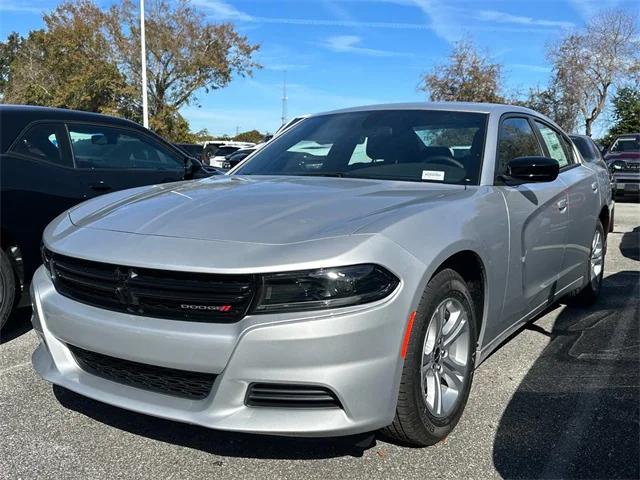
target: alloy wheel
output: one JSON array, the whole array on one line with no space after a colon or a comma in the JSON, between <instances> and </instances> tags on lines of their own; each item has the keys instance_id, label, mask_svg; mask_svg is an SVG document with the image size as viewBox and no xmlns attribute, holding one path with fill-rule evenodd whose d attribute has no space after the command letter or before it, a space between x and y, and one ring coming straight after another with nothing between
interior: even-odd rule
<instances>
[{"instance_id":1,"label":"alloy wheel","mask_svg":"<svg viewBox=\"0 0 640 480\"><path fill-rule=\"evenodd\" d=\"M595 288L600 280L604 262L604 248L603 237L600 231L597 228L592 241L592 246L590 260L590 281Z\"/></svg>"},{"instance_id":2,"label":"alloy wheel","mask_svg":"<svg viewBox=\"0 0 640 480\"><path fill-rule=\"evenodd\" d=\"M470 341L469 318L468 313L459 300L449 297L442 301L435 310L428 327L423 347L421 374L421 383L424 400L429 411L434 417L446 417L454 411L462 395L463 390L467 382Z\"/></svg>"}]
</instances>

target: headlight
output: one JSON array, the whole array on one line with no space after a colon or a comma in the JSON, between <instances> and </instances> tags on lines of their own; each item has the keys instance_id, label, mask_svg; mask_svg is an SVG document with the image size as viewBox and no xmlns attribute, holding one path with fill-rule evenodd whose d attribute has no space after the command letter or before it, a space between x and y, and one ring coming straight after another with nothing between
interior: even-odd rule
<instances>
[{"instance_id":1,"label":"headlight","mask_svg":"<svg viewBox=\"0 0 640 480\"><path fill-rule=\"evenodd\" d=\"M261 275L261 283L257 301L253 310L254 313L265 313L291 311L302 311L334 308L361 304L375 301L384 298L394 291L399 283L399 279L382 267L370 264L364 264L340 267Z\"/></svg>"},{"instance_id":2,"label":"headlight","mask_svg":"<svg viewBox=\"0 0 640 480\"><path fill-rule=\"evenodd\" d=\"M613 170L622 170L625 165L622 162L616 161L612 163L611 168Z\"/></svg>"}]
</instances>

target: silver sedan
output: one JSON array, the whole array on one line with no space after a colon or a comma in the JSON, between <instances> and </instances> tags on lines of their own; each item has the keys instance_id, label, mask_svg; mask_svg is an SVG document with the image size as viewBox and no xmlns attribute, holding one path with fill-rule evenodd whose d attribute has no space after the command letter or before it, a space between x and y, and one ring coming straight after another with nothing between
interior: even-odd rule
<instances>
[{"instance_id":1,"label":"silver sedan","mask_svg":"<svg viewBox=\"0 0 640 480\"><path fill-rule=\"evenodd\" d=\"M525 108L491 104L423 103L364 107L310 116L281 134L225 177L141 188L104 195L73 208L50 224L43 237L43 263L32 281L33 324L42 341L32 357L35 368L44 379L100 401L152 415L224 430L303 436L345 435L384 428L394 438L412 445L430 445L445 437L461 418L476 367L513 332L559 298L569 295L575 303L595 302L600 290L607 238L614 216L607 170L598 165L585 163L565 133L546 117Z\"/></svg>"}]
</instances>

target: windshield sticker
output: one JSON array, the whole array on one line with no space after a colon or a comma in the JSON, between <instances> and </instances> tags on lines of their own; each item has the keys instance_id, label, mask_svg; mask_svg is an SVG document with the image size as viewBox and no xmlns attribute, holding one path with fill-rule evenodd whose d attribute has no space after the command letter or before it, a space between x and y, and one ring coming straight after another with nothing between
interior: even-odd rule
<instances>
[{"instance_id":1,"label":"windshield sticker","mask_svg":"<svg viewBox=\"0 0 640 480\"><path fill-rule=\"evenodd\" d=\"M445 177L445 172L441 171L423 170L422 173L422 180L440 181L444 181Z\"/></svg>"}]
</instances>

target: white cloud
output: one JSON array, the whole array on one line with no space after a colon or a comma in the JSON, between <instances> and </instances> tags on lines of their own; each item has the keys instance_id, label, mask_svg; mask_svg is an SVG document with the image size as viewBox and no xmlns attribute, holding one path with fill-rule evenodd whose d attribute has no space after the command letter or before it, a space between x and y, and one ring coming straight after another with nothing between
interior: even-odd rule
<instances>
[{"instance_id":1,"label":"white cloud","mask_svg":"<svg viewBox=\"0 0 640 480\"><path fill-rule=\"evenodd\" d=\"M234 6L223 0L192 0L193 4L209 11L210 15L215 18L223 20L252 21L253 17L246 13L239 10Z\"/></svg>"},{"instance_id":2,"label":"white cloud","mask_svg":"<svg viewBox=\"0 0 640 480\"><path fill-rule=\"evenodd\" d=\"M620 0L569 0L569 2L575 11L581 16L583 20L587 21L600 11L605 9L614 8L620 6L621 2Z\"/></svg>"},{"instance_id":3,"label":"white cloud","mask_svg":"<svg viewBox=\"0 0 640 480\"><path fill-rule=\"evenodd\" d=\"M368 56L379 57L412 56L412 54L401 52L368 48L360 46L362 40L360 37L353 35L339 35L330 37L320 44L322 46L337 53L349 53Z\"/></svg>"},{"instance_id":4,"label":"white cloud","mask_svg":"<svg viewBox=\"0 0 640 480\"><path fill-rule=\"evenodd\" d=\"M492 10L481 10L477 12L479 19L491 22L504 23L531 26L550 27L567 28L571 28L575 26L572 22L540 19L535 19L531 17L515 15L503 12Z\"/></svg>"},{"instance_id":5,"label":"white cloud","mask_svg":"<svg viewBox=\"0 0 640 480\"><path fill-rule=\"evenodd\" d=\"M33 6L33 3L26 4L9 0L0 0L0 11L6 12L23 13L27 13L40 14L44 11L47 11L52 9L54 5Z\"/></svg>"},{"instance_id":6,"label":"white cloud","mask_svg":"<svg viewBox=\"0 0 640 480\"><path fill-rule=\"evenodd\" d=\"M519 63L510 63L505 66L524 70L528 70L532 72L546 73L550 73L552 71L551 67L547 66L529 64Z\"/></svg>"}]
</instances>

